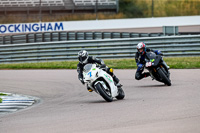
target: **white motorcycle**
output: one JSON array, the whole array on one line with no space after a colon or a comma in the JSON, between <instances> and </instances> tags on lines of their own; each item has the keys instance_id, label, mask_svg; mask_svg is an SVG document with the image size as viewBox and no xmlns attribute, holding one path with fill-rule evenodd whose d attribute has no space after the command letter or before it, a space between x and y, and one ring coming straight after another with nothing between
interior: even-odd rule
<instances>
[{"instance_id":1,"label":"white motorcycle","mask_svg":"<svg viewBox=\"0 0 200 133\"><path fill-rule=\"evenodd\" d=\"M84 66L83 71L84 82L94 91L99 94L108 102L112 102L113 100L113 98L115 98L119 100L124 98L125 96L123 89L121 87L117 87L114 82L113 78L110 75L95 64L88 64Z\"/></svg>"}]
</instances>

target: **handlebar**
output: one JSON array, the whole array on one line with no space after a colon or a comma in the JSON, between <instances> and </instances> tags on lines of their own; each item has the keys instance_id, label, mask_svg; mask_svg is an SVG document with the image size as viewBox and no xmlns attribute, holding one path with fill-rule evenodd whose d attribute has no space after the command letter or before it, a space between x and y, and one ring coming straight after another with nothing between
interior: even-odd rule
<instances>
[{"instance_id":1,"label":"handlebar","mask_svg":"<svg viewBox=\"0 0 200 133\"><path fill-rule=\"evenodd\" d=\"M105 68L106 66L107 65L103 64L98 68Z\"/></svg>"}]
</instances>

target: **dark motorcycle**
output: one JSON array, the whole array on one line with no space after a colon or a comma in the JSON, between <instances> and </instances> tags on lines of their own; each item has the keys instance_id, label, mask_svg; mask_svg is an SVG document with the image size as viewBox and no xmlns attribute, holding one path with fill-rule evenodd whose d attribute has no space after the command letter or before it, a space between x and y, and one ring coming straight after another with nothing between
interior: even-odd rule
<instances>
[{"instance_id":1,"label":"dark motorcycle","mask_svg":"<svg viewBox=\"0 0 200 133\"><path fill-rule=\"evenodd\" d=\"M146 60L145 68L149 71L152 78L152 79L156 79L156 80L165 84L169 86L171 86L170 73L165 62L164 63L161 55L157 55L153 52L148 52L146 53L145 62Z\"/></svg>"}]
</instances>

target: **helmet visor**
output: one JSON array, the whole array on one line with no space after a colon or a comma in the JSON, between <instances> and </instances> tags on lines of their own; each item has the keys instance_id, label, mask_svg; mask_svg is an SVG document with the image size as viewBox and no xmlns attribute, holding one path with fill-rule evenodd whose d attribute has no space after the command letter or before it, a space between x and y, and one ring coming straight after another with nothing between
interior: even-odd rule
<instances>
[{"instance_id":1,"label":"helmet visor","mask_svg":"<svg viewBox=\"0 0 200 133\"><path fill-rule=\"evenodd\" d=\"M144 51L144 49L142 48L137 50L140 52L140 53Z\"/></svg>"},{"instance_id":2,"label":"helmet visor","mask_svg":"<svg viewBox=\"0 0 200 133\"><path fill-rule=\"evenodd\" d=\"M83 57L79 57L79 61L82 63L88 58L85 56Z\"/></svg>"}]
</instances>

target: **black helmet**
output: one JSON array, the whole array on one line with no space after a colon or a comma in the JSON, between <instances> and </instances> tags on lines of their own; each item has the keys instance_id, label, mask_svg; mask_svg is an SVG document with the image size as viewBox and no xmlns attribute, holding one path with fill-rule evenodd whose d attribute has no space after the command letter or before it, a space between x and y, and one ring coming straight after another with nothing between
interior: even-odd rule
<instances>
[{"instance_id":1,"label":"black helmet","mask_svg":"<svg viewBox=\"0 0 200 133\"><path fill-rule=\"evenodd\" d=\"M78 52L78 59L81 64L86 64L88 62L88 58L89 56L87 51L86 50L82 50Z\"/></svg>"}]
</instances>

